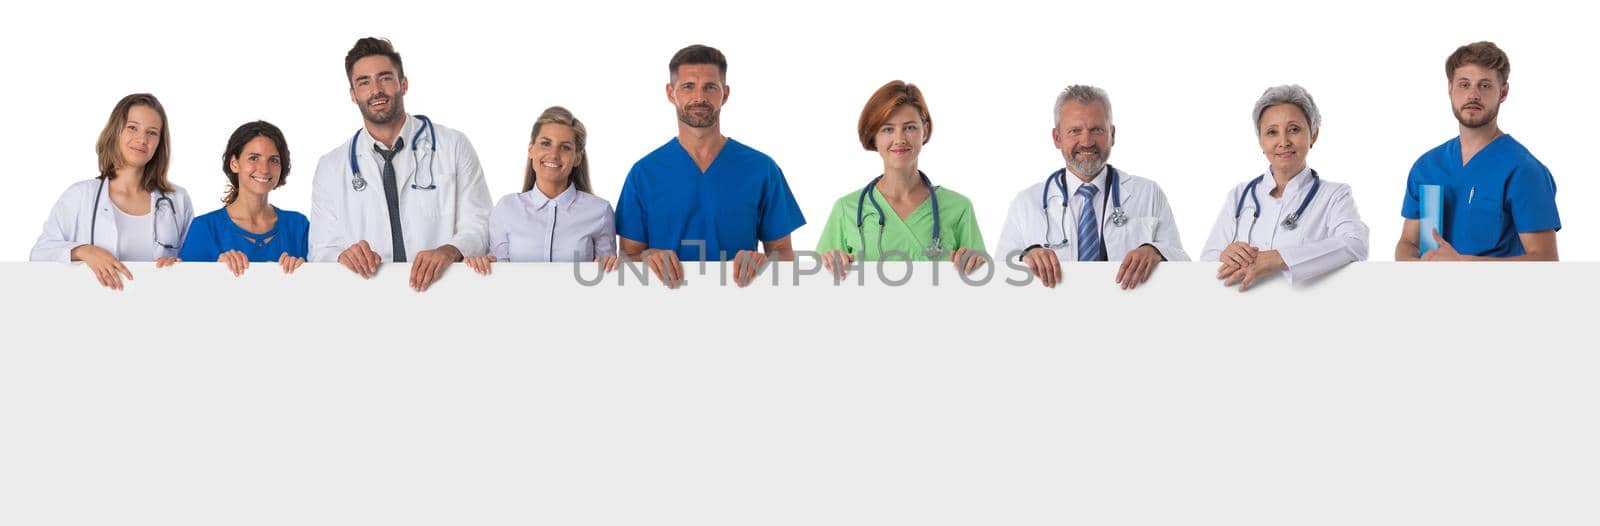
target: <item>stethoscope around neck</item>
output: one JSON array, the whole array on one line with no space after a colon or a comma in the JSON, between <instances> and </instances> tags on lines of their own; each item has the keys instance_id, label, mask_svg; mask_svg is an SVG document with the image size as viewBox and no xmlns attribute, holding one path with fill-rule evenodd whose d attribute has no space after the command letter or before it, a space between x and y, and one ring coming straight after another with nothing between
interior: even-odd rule
<instances>
[{"instance_id":1,"label":"stethoscope around neck","mask_svg":"<svg viewBox=\"0 0 1600 526\"><path fill-rule=\"evenodd\" d=\"M1040 246L1051 249L1063 248L1069 245L1068 232L1065 223L1069 208L1068 204L1071 197L1066 188L1065 178L1067 174L1066 169L1062 168L1052 173L1047 180L1041 194L1041 207L1046 226L1045 241ZM1115 226L1122 227L1129 221L1123 209L1120 197L1120 175L1114 167L1107 165L1107 183L1110 189L1102 198L1101 238L1104 239L1105 217L1105 201L1109 199L1111 206L1109 221ZM1059 243L1051 242L1051 224L1048 219L1048 196L1052 184L1058 189L1062 196L1062 212L1060 221L1063 234Z\"/></svg>"},{"instance_id":2,"label":"stethoscope around neck","mask_svg":"<svg viewBox=\"0 0 1600 526\"><path fill-rule=\"evenodd\" d=\"M871 195L877 184L884 175L880 175L867 184L858 196L857 217L857 226L863 252L866 247L864 228L865 223L864 206L865 202L870 201L876 212L879 226L879 234L877 240L878 253L880 258L884 257L882 245L882 239L886 226L886 217L883 209L875 197ZM927 176L922 171L918 170L918 174L922 182L929 191L929 198L932 209L933 221L931 244L924 249L923 256L930 258L941 258L945 251L942 245L941 230L941 219L936 190Z\"/></svg>"},{"instance_id":3,"label":"stethoscope around neck","mask_svg":"<svg viewBox=\"0 0 1600 526\"><path fill-rule=\"evenodd\" d=\"M426 185L419 185L414 182L410 184L410 188L417 190L432 190L436 189L434 181L433 161L437 154L437 139L431 119L423 115L414 115L422 122L422 126L416 131L410 144L415 164L420 165L420 161L415 158L417 151L416 145L425 131L429 135L430 141L430 153L428 159L429 180ZM356 191L363 191L368 185L361 173L358 161L356 145L359 141L359 137L364 129L358 129L352 137L348 155L353 177L352 182L352 188ZM400 144L397 148L405 148L405 144Z\"/></svg>"},{"instance_id":4,"label":"stethoscope around neck","mask_svg":"<svg viewBox=\"0 0 1600 526\"><path fill-rule=\"evenodd\" d=\"M172 227L171 235L175 238L178 234L179 227L174 203L165 192L160 192L154 203L153 213L160 215L164 204ZM91 219L90 238L89 244L94 245L100 201L105 189L110 183L103 177L101 183L97 187ZM155 243L163 249L175 251L180 249L177 243L169 243L162 241L160 225L164 223L157 216L153 222Z\"/></svg>"},{"instance_id":5,"label":"stethoscope around neck","mask_svg":"<svg viewBox=\"0 0 1600 526\"><path fill-rule=\"evenodd\" d=\"M1237 241L1238 228L1241 217L1246 195L1250 198L1254 207L1251 226L1247 235L1247 243L1253 243L1253 230L1261 214L1261 206L1256 191L1257 186L1263 181L1265 174L1256 177L1249 182L1237 200L1235 213L1236 229L1233 241ZM1282 228L1292 231L1297 228L1299 219L1315 197L1320 187L1320 178L1314 169L1309 171L1312 179L1311 187L1297 209L1280 222Z\"/></svg>"}]
</instances>

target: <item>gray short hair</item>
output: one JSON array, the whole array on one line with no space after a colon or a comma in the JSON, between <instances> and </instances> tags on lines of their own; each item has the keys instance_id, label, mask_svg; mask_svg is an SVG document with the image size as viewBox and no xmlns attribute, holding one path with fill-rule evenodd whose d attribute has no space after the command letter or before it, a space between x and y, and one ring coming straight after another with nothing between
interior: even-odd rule
<instances>
[{"instance_id":1,"label":"gray short hair","mask_svg":"<svg viewBox=\"0 0 1600 526\"><path fill-rule=\"evenodd\" d=\"M1076 101L1082 103L1100 103L1105 110L1108 125L1112 124L1112 108L1107 94L1103 89L1088 85L1072 85L1062 91L1055 100L1054 107L1054 125L1059 128L1061 109L1067 101Z\"/></svg>"},{"instance_id":2,"label":"gray short hair","mask_svg":"<svg viewBox=\"0 0 1600 526\"><path fill-rule=\"evenodd\" d=\"M1265 91L1255 104L1253 118L1255 126L1254 131L1259 137L1262 114L1270 107L1281 104L1293 104L1302 110L1308 120L1309 129L1312 134L1316 134L1320 128L1321 116L1316 104L1309 92L1299 85L1281 85L1269 88Z\"/></svg>"}]
</instances>

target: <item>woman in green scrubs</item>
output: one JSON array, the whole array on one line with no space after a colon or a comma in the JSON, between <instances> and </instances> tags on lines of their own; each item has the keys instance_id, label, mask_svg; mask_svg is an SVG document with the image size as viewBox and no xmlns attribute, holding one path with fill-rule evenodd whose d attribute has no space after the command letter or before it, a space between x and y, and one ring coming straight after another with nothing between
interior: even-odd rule
<instances>
[{"instance_id":1,"label":"woman in green scrubs","mask_svg":"<svg viewBox=\"0 0 1600 526\"><path fill-rule=\"evenodd\" d=\"M970 200L955 191L933 185L929 177L918 169L918 155L931 136L932 124L923 94L915 85L895 80L878 89L865 105L858 124L859 139L866 150L877 152L883 159L883 173L859 190L853 191L838 199L831 210L817 247L826 268L841 279L854 261L953 261L961 272L969 274L985 263L984 244Z\"/></svg>"}]
</instances>

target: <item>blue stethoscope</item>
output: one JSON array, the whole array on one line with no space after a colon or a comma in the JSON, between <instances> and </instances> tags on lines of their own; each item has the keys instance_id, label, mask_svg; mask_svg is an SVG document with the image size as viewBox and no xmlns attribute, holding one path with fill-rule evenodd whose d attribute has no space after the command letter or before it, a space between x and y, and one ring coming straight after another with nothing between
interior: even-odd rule
<instances>
[{"instance_id":1,"label":"blue stethoscope","mask_svg":"<svg viewBox=\"0 0 1600 526\"><path fill-rule=\"evenodd\" d=\"M417 151L416 144L425 131L429 136L431 149L428 159L429 182L420 186L414 182L410 184L410 188L417 190L435 190L433 161L437 153L437 139L431 119L423 115L414 115L422 122L422 126L415 133L411 142L411 149L413 153L414 163L420 165L420 161L416 159ZM349 152L349 162L353 173L352 188L356 191L362 191L367 187L367 183L361 174L358 162L356 145L363 129L358 129L352 137ZM405 148L404 143L398 147Z\"/></svg>"},{"instance_id":2,"label":"blue stethoscope","mask_svg":"<svg viewBox=\"0 0 1600 526\"><path fill-rule=\"evenodd\" d=\"M154 238L157 245L168 250L179 250L178 244L164 242L160 225L164 224L159 218L164 206L166 212L172 226L170 237L177 237L179 228L174 204L165 192L161 192L154 204L154 211L158 216L154 222ZM98 213L100 208L99 202L108 183L103 177L101 183L97 188L91 220L91 231L90 245L95 244L95 231L97 224Z\"/></svg>"},{"instance_id":3,"label":"blue stethoscope","mask_svg":"<svg viewBox=\"0 0 1600 526\"><path fill-rule=\"evenodd\" d=\"M1041 194L1041 206L1046 225L1045 242L1039 246L1050 249L1063 248L1069 245L1068 232L1065 223L1069 208L1068 203L1069 195L1065 185L1066 169L1062 168L1052 173L1047 180ZM1111 203L1110 221L1114 226L1121 227L1129 221L1123 209L1120 198L1120 177L1118 171L1113 167L1107 164L1109 192L1102 198L1103 202L1100 225L1102 239L1104 239L1105 217L1105 200L1109 199ZM1063 196L1062 211L1060 222L1063 236L1058 244L1050 242L1051 225L1048 220L1048 195L1052 183Z\"/></svg>"},{"instance_id":4,"label":"blue stethoscope","mask_svg":"<svg viewBox=\"0 0 1600 526\"><path fill-rule=\"evenodd\" d=\"M864 215L864 205L869 199L878 216L879 234L877 241L878 253L880 258L884 257L882 239L886 225L886 217L881 206L875 197L871 195L876 185L884 177L880 175L867 184L858 196L857 217L857 226L863 251L866 246L864 231L865 220ZM945 251L942 245L940 211L935 188L928 177L922 171L918 170L919 177L929 192L929 199L932 207L933 223L931 245L925 248L924 255L929 258L942 258Z\"/></svg>"},{"instance_id":5,"label":"blue stethoscope","mask_svg":"<svg viewBox=\"0 0 1600 526\"><path fill-rule=\"evenodd\" d=\"M1237 241L1238 228L1245 200L1246 193L1253 203L1254 208L1251 225L1247 237L1247 243L1253 243L1253 230L1261 213L1260 202L1255 190L1265 177L1263 173L1250 181L1237 201L1235 214L1236 228L1233 241ZM1320 187L1320 178L1315 170L1310 170L1312 184L1309 191L1297 209L1286 217L1280 224L1284 229L1292 231L1297 228L1299 219L1316 195Z\"/></svg>"}]
</instances>

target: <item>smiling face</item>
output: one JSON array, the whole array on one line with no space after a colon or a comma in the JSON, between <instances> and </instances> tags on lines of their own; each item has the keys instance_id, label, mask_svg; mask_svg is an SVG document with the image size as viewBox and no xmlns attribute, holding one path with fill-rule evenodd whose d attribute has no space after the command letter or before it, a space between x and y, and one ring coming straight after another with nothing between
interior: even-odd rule
<instances>
[{"instance_id":1,"label":"smiling face","mask_svg":"<svg viewBox=\"0 0 1600 526\"><path fill-rule=\"evenodd\" d=\"M159 115L154 109L144 105L136 105L129 108L125 121L119 135L118 146L122 163L127 167L141 169L151 160L161 141L161 129L164 125Z\"/></svg>"},{"instance_id":2,"label":"smiling face","mask_svg":"<svg viewBox=\"0 0 1600 526\"><path fill-rule=\"evenodd\" d=\"M1456 69L1451 79L1450 92L1453 113L1463 128L1478 128L1496 123L1499 105L1505 100L1508 93L1508 87L1497 71L1474 64L1464 64Z\"/></svg>"},{"instance_id":3,"label":"smiling face","mask_svg":"<svg viewBox=\"0 0 1600 526\"><path fill-rule=\"evenodd\" d=\"M229 167L237 180L236 187L243 196L264 195L281 185L282 159L276 143L266 136L257 136L246 143L240 154L230 159Z\"/></svg>"},{"instance_id":4,"label":"smiling face","mask_svg":"<svg viewBox=\"0 0 1600 526\"><path fill-rule=\"evenodd\" d=\"M580 160L580 155L577 151L576 134L572 127L560 124L543 124L529 147L528 155L538 181L556 183L555 188L566 188L572 169Z\"/></svg>"},{"instance_id":5,"label":"smiling face","mask_svg":"<svg viewBox=\"0 0 1600 526\"><path fill-rule=\"evenodd\" d=\"M718 124L721 106L727 101L728 91L720 69L715 64L686 64L680 66L667 89L668 98L675 106L679 120L685 125L696 128L708 128Z\"/></svg>"},{"instance_id":6,"label":"smiling face","mask_svg":"<svg viewBox=\"0 0 1600 526\"><path fill-rule=\"evenodd\" d=\"M887 121L878 127L873 143L883 160L886 171L915 168L921 148L925 141L925 124L917 108L909 104L900 106L891 113Z\"/></svg>"},{"instance_id":7,"label":"smiling face","mask_svg":"<svg viewBox=\"0 0 1600 526\"><path fill-rule=\"evenodd\" d=\"M1085 181L1091 180L1106 164L1115 141L1115 128L1111 125L1106 107L1098 102L1084 102L1076 100L1068 100L1061 107L1058 126L1051 131L1056 147L1061 150L1068 169L1076 176Z\"/></svg>"},{"instance_id":8,"label":"smiling face","mask_svg":"<svg viewBox=\"0 0 1600 526\"><path fill-rule=\"evenodd\" d=\"M388 57L380 55L371 55L357 60L351 70L351 99L358 107L366 122L377 125L390 124L396 117L404 115L403 97L407 90L408 84L405 78L401 77L393 63Z\"/></svg>"},{"instance_id":9,"label":"smiling face","mask_svg":"<svg viewBox=\"0 0 1600 526\"><path fill-rule=\"evenodd\" d=\"M1311 132L1308 123L1308 119L1300 107L1294 104L1276 104L1265 109L1261 116L1258 137L1262 151L1267 158L1275 174L1292 176L1304 170L1307 164L1307 156L1316 139L1316 133Z\"/></svg>"}]
</instances>

